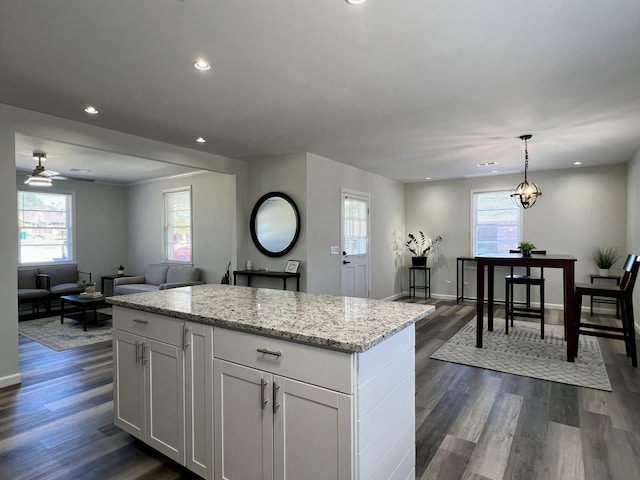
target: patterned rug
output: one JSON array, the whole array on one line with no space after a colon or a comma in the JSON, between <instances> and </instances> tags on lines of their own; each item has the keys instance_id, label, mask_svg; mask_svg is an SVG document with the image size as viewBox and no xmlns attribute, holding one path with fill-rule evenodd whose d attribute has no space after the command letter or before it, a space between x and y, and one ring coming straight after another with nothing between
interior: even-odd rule
<instances>
[{"instance_id":1,"label":"patterned rug","mask_svg":"<svg viewBox=\"0 0 640 480\"><path fill-rule=\"evenodd\" d=\"M57 351L61 351L112 340L112 324L111 320L103 321L97 324L88 323L86 332L83 331L82 323L77 321L65 318L64 324L61 324L59 314L58 316L25 321L19 321L19 334ZM98 310L103 313L110 314L110 308Z\"/></svg>"},{"instance_id":2,"label":"patterned rug","mask_svg":"<svg viewBox=\"0 0 640 480\"><path fill-rule=\"evenodd\" d=\"M475 317L430 357L431 358L529 377L602 390L612 391L611 386L597 340L593 337L581 336L579 340L578 356L574 363L566 362L566 343L564 339L564 328L560 325L545 325L545 339L540 339L540 328L538 324L530 322L516 321L508 336L504 332L504 322L494 320L494 331L490 332L485 328L483 336L483 349L475 348L476 336L476 322Z\"/></svg>"}]
</instances>

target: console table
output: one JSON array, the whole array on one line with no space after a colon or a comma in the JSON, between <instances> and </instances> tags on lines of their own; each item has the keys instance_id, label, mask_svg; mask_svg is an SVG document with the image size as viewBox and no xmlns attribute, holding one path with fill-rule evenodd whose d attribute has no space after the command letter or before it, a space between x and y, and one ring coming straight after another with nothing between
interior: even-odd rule
<instances>
[{"instance_id":1,"label":"console table","mask_svg":"<svg viewBox=\"0 0 640 480\"><path fill-rule=\"evenodd\" d=\"M237 285L237 276L247 276L247 286L251 286L251 281L252 277L257 277L278 278L283 280L283 290L287 290L287 280L291 278L296 278L296 291L299 291L300 285L300 273L298 272L294 273L262 270L236 270L238 271L233 271L234 285Z\"/></svg>"},{"instance_id":2,"label":"console table","mask_svg":"<svg viewBox=\"0 0 640 480\"><path fill-rule=\"evenodd\" d=\"M457 257L456 262L457 273L456 282L456 303L458 303L465 300L464 291L465 282L464 281L464 274L465 262L469 262L476 263L475 257L469 256L460 256L462 257Z\"/></svg>"}]
</instances>

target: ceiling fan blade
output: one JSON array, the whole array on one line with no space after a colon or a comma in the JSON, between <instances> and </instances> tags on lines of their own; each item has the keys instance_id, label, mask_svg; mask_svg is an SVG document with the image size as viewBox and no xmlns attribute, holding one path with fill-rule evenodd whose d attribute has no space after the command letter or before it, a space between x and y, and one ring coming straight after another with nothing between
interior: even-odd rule
<instances>
[{"instance_id":1,"label":"ceiling fan blade","mask_svg":"<svg viewBox=\"0 0 640 480\"><path fill-rule=\"evenodd\" d=\"M40 172L39 175L45 177L53 177L59 175L59 173L51 170L44 170Z\"/></svg>"},{"instance_id":2,"label":"ceiling fan blade","mask_svg":"<svg viewBox=\"0 0 640 480\"><path fill-rule=\"evenodd\" d=\"M94 183L95 179L91 178L73 177L61 175L57 175L51 178L54 180L69 180L87 182Z\"/></svg>"}]
</instances>

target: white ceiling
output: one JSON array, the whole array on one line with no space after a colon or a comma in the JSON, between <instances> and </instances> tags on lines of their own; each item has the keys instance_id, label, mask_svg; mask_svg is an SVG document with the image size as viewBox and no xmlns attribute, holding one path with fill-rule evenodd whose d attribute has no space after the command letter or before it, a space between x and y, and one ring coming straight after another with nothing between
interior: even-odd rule
<instances>
[{"instance_id":1,"label":"white ceiling","mask_svg":"<svg viewBox=\"0 0 640 480\"><path fill-rule=\"evenodd\" d=\"M627 162L640 148L640 0L370 0L362 6L351 6L343 0L63 0L1 0L0 5L0 102L234 158L307 151L403 182L482 175L522 171L524 159L520 134L530 133L530 170L568 168L577 159L588 165ZM214 64L209 72L196 71L191 64L200 56ZM90 117L82 111L87 104L95 105L101 113ZM496 161L498 166L479 168L476 163ZM200 134L209 140L204 146L193 142Z\"/></svg>"}]
</instances>

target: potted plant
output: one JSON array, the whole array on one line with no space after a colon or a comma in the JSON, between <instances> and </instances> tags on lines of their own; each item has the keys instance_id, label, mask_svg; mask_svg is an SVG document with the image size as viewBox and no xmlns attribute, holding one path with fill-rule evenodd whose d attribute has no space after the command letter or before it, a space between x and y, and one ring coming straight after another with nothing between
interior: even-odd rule
<instances>
[{"instance_id":1,"label":"potted plant","mask_svg":"<svg viewBox=\"0 0 640 480\"><path fill-rule=\"evenodd\" d=\"M536 248L534 244L530 242L521 241L518 245L519 246L517 248L521 251L523 256L527 257L531 256L531 251Z\"/></svg>"},{"instance_id":2,"label":"potted plant","mask_svg":"<svg viewBox=\"0 0 640 480\"><path fill-rule=\"evenodd\" d=\"M615 247L607 247L605 248L598 246L594 248L592 253L592 257L600 271L601 276L609 276L609 270L616 262L620 257L620 251Z\"/></svg>"},{"instance_id":3,"label":"potted plant","mask_svg":"<svg viewBox=\"0 0 640 480\"><path fill-rule=\"evenodd\" d=\"M117 275L124 275L124 271L125 267L122 264L117 267Z\"/></svg>"},{"instance_id":4,"label":"potted plant","mask_svg":"<svg viewBox=\"0 0 640 480\"><path fill-rule=\"evenodd\" d=\"M419 231L417 236L410 233L408 235L408 239L405 244L412 255L412 266L426 266L428 252L429 253L443 238L439 235L434 238L436 239L426 238L423 232Z\"/></svg>"},{"instance_id":5,"label":"potted plant","mask_svg":"<svg viewBox=\"0 0 640 480\"><path fill-rule=\"evenodd\" d=\"M86 280L82 279L83 280L78 280L76 283L77 287L86 289L85 290L85 292L90 293L94 293L95 291L95 282L90 282Z\"/></svg>"}]
</instances>

